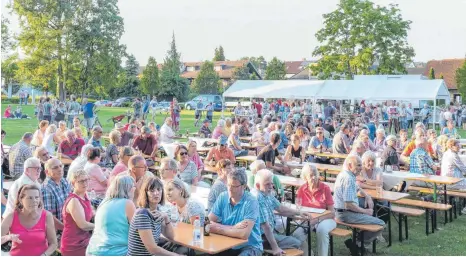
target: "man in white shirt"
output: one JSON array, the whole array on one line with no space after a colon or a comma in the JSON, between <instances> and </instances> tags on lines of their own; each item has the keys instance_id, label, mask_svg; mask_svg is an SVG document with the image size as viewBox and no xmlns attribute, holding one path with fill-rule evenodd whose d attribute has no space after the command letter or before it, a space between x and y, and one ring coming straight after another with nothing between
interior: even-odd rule
<instances>
[{"instance_id":1,"label":"man in white shirt","mask_svg":"<svg viewBox=\"0 0 466 257\"><path fill-rule=\"evenodd\" d=\"M165 120L165 122L162 126L160 130L160 144L169 144L174 142L174 141L173 137L176 135L172 128L173 121L171 117L167 117Z\"/></svg>"},{"instance_id":2,"label":"man in white shirt","mask_svg":"<svg viewBox=\"0 0 466 257\"><path fill-rule=\"evenodd\" d=\"M387 112L389 117L389 126L388 133L391 134L392 128L392 126L394 126L395 134L398 134L398 127L399 129L398 118L399 110L395 103L395 101L392 101L391 105L387 108Z\"/></svg>"},{"instance_id":3,"label":"man in white shirt","mask_svg":"<svg viewBox=\"0 0 466 257\"><path fill-rule=\"evenodd\" d=\"M153 97L149 104L151 111L152 116L152 120L155 121L156 113L156 108L158 103L156 97L157 96L153 96Z\"/></svg>"},{"instance_id":4,"label":"man in white shirt","mask_svg":"<svg viewBox=\"0 0 466 257\"><path fill-rule=\"evenodd\" d=\"M40 188L40 185L38 181L42 168L41 165L40 160L34 157L29 157L24 163L24 172L18 179L14 181L9 190L6 208L3 214L3 218L4 217L11 213L15 210L15 204L19 190L24 185L34 184Z\"/></svg>"}]
</instances>

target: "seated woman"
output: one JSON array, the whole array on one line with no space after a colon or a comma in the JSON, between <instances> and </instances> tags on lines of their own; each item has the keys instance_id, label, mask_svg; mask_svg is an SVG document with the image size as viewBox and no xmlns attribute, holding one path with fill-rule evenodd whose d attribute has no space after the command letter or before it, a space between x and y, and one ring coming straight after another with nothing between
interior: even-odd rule
<instances>
[{"instance_id":1,"label":"seated woman","mask_svg":"<svg viewBox=\"0 0 466 257\"><path fill-rule=\"evenodd\" d=\"M218 176L209 192L208 199L208 204L207 209L210 210L218 197L221 193L227 191L227 176L230 171L234 170L234 167L229 159L222 159L216 164L216 168Z\"/></svg>"},{"instance_id":2,"label":"seated woman","mask_svg":"<svg viewBox=\"0 0 466 257\"><path fill-rule=\"evenodd\" d=\"M376 134L376 138L374 140L374 146L376 147L376 151L383 151L383 150L385 147L385 130L383 129L377 129Z\"/></svg>"},{"instance_id":3,"label":"seated woman","mask_svg":"<svg viewBox=\"0 0 466 257\"><path fill-rule=\"evenodd\" d=\"M330 237L329 232L336 228L336 223L334 219L334 203L330 188L324 183L320 181L320 176L315 166L307 164L302 168L301 177L306 183L299 188L297 192L297 197L301 198L302 206L329 210L331 213L318 218L316 223L312 224L316 230L317 238L317 256L328 256L329 242Z\"/></svg>"},{"instance_id":4,"label":"seated woman","mask_svg":"<svg viewBox=\"0 0 466 257\"><path fill-rule=\"evenodd\" d=\"M46 129L45 133L41 146L45 147L47 150L50 156L52 156L55 154L55 150L57 146L61 142L57 135L56 134L57 129L56 125L52 124Z\"/></svg>"},{"instance_id":5,"label":"seated woman","mask_svg":"<svg viewBox=\"0 0 466 257\"><path fill-rule=\"evenodd\" d=\"M160 206L165 204L163 183L157 178L153 177L149 177L143 182L137 202L139 208L135 212L129 228L128 241L128 248L127 255L132 256L147 256L154 255L175 256L178 255L166 250L159 246L160 236L162 235L169 240L173 240L174 234L170 219L166 213L164 213L160 210Z\"/></svg>"},{"instance_id":6,"label":"seated woman","mask_svg":"<svg viewBox=\"0 0 466 257\"><path fill-rule=\"evenodd\" d=\"M268 134L264 132L263 126L261 124L257 124L256 126L256 130L252 135L251 139L251 143L257 145L266 145L268 141ZM259 153L262 148L261 146L260 150L258 147L258 149Z\"/></svg>"},{"instance_id":7,"label":"seated woman","mask_svg":"<svg viewBox=\"0 0 466 257\"><path fill-rule=\"evenodd\" d=\"M300 145L305 149L307 149L309 147L309 143L310 139L309 132L305 127L298 127L296 130L295 135L297 135L300 140Z\"/></svg>"},{"instance_id":8,"label":"seated woman","mask_svg":"<svg viewBox=\"0 0 466 257\"><path fill-rule=\"evenodd\" d=\"M42 196L39 187L33 184L28 185L23 185L19 190L14 212L9 214L2 220L1 229L1 244L12 240L12 246L9 254L12 256L49 256L53 254L57 248L57 241L53 215L49 212L43 209Z\"/></svg>"},{"instance_id":9,"label":"seated woman","mask_svg":"<svg viewBox=\"0 0 466 257\"><path fill-rule=\"evenodd\" d=\"M84 169L90 177L88 191L94 190L96 194L99 198L103 198L107 189L108 183L108 174L106 174L98 164L100 163L101 159L101 153L99 148L93 147L88 152L88 160L84 167Z\"/></svg>"},{"instance_id":10,"label":"seated woman","mask_svg":"<svg viewBox=\"0 0 466 257\"><path fill-rule=\"evenodd\" d=\"M114 167L110 174L109 182L110 180L110 182L119 174L127 170L128 170L128 162L131 157L135 154L133 148L128 146L124 147L123 146L121 150L119 153L118 158L118 162Z\"/></svg>"},{"instance_id":11,"label":"seated woman","mask_svg":"<svg viewBox=\"0 0 466 257\"><path fill-rule=\"evenodd\" d=\"M12 110L11 109L11 105L8 105L4 112L4 117L7 118L13 118Z\"/></svg>"},{"instance_id":12,"label":"seated woman","mask_svg":"<svg viewBox=\"0 0 466 257\"><path fill-rule=\"evenodd\" d=\"M197 169L198 173L198 177L201 178L202 173L204 169L204 164L197 151L197 145L196 141L193 140L189 140L187 144L188 154L189 160L190 160L196 164Z\"/></svg>"},{"instance_id":13,"label":"seated woman","mask_svg":"<svg viewBox=\"0 0 466 257\"><path fill-rule=\"evenodd\" d=\"M363 180L358 182L359 186L364 189L375 189L379 187L383 186L383 176L382 178L383 173L381 169L377 167L375 167L376 159L377 158L374 152L366 151L362 157L362 169L360 174Z\"/></svg>"},{"instance_id":14,"label":"seated woman","mask_svg":"<svg viewBox=\"0 0 466 257\"><path fill-rule=\"evenodd\" d=\"M105 152L106 156L106 167L113 168L118 162L118 157L119 153L117 145L121 142L121 134L120 132L116 130L112 130L109 135L110 141L110 143L108 144Z\"/></svg>"},{"instance_id":15,"label":"seated woman","mask_svg":"<svg viewBox=\"0 0 466 257\"><path fill-rule=\"evenodd\" d=\"M275 160L277 157L280 159L281 163L284 163L284 159L280 156L277 150L281 140L280 134L276 133L272 133L269 144L263 148L261 152L257 155L257 160L261 160L265 162L266 166L266 168L271 170L271 171L286 175L286 174L290 174L291 172L290 168L286 165L276 163Z\"/></svg>"},{"instance_id":16,"label":"seated woman","mask_svg":"<svg viewBox=\"0 0 466 257\"><path fill-rule=\"evenodd\" d=\"M178 213L179 221L185 223L189 224L193 224L197 217L200 221L200 226L203 227L205 218L205 207L199 202L191 198L189 191L186 187L181 180L175 179L167 182L164 188L166 192L167 201L175 205L176 210L171 210ZM188 254L188 248L172 243L170 243L164 246L164 248L177 253L182 254Z\"/></svg>"},{"instance_id":17,"label":"seated woman","mask_svg":"<svg viewBox=\"0 0 466 257\"><path fill-rule=\"evenodd\" d=\"M213 139L217 139L221 136L224 135L225 137L229 137L230 134L226 132L228 131L225 130L226 123L225 125L225 120L220 119L217 121L217 125L214 129L212 133L212 137Z\"/></svg>"},{"instance_id":18,"label":"seated woman","mask_svg":"<svg viewBox=\"0 0 466 257\"><path fill-rule=\"evenodd\" d=\"M442 129L441 134L444 135L448 136L450 138L457 139L459 135L458 136L457 130L454 125L454 121L452 120L448 120L447 122L447 126Z\"/></svg>"},{"instance_id":19,"label":"seated woman","mask_svg":"<svg viewBox=\"0 0 466 257\"><path fill-rule=\"evenodd\" d=\"M93 216L93 212L91 202L87 196L86 192L87 192L89 185L89 177L85 170L79 170L75 172L71 178L71 183L73 187L73 192L70 193L63 206L63 225L64 227L61 242L60 251L63 256L84 256L91 236L91 232L94 228L94 224L90 222L90 221Z\"/></svg>"},{"instance_id":20,"label":"seated woman","mask_svg":"<svg viewBox=\"0 0 466 257\"><path fill-rule=\"evenodd\" d=\"M175 151L175 155L176 159L180 162L180 166L179 167L181 180L190 185L197 186L206 187L210 187L206 182L200 181L200 178L197 167L195 163L189 159L187 147L183 145L178 145Z\"/></svg>"},{"instance_id":21,"label":"seated woman","mask_svg":"<svg viewBox=\"0 0 466 257\"><path fill-rule=\"evenodd\" d=\"M122 256L127 254L128 250L128 243L129 225L133 217L136 208L132 200L134 196L135 186L134 179L130 176L125 176L121 175L113 179L107 191L104 199L100 204L95 216L95 227L86 250L86 255L97 256Z\"/></svg>"},{"instance_id":22,"label":"seated woman","mask_svg":"<svg viewBox=\"0 0 466 257\"><path fill-rule=\"evenodd\" d=\"M248 150L242 149L241 144L241 142L239 136L239 125L235 124L232 127L232 132L228 138L228 144L229 148L233 150L235 157L248 155Z\"/></svg>"},{"instance_id":23,"label":"seated woman","mask_svg":"<svg viewBox=\"0 0 466 257\"><path fill-rule=\"evenodd\" d=\"M71 176L72 178L74 172L84 169L84 167L87 162L88 157L87 157L89 150L93 148L94 147L90 144L87 144L82 147L80 155L74 160L72 162L69 168L67 176L67 180L71 183Z\"/></svg>"},{"instance_id":24,"label":"seated woman","mask_svg":"<svg viewBox=\"0 0 466 257\"><path fill-rule=\"evenodd\" d=\"M22 118L23 114L22 115L22 110L21 106L17 106L17 107L14 113L15 118L20 119Z\"/></svg>"},{"instance_id":25,"label":"seated woman","mask_svg":"<svg viewBox=\"0 0 466 257\"><path fill-rule=\"evenodd\" d=\"M304 162L305 156L305 152L304 148L300 145L300 141L299 137L295 134L291 136L291 144L287 147L284 158L286 161L290 161L295 160L300 162Z\"/></svg>"},{"instance_id":26,"label":"seated woman","mask_svg":"<svg viewBox=\"0 0 466 257\"><path fill-rule=\"evenodd\" d=\"M39 124L39 129L36 130L33 136L33 138L31 142L31 145L36 146L41 146L43 141L46 130L48 128L49 124L50 123L46 120L42 120ZM60 137L60 141L61 143L61 139Z\"/></svg>"},{"instance_id":27,"label":"seated woman","mask_svg":"<svg viewBox=\"0 0 466 257\"><path fill-rule=\"evenodd\" d=\"M395 136L393 135L389 135L386 140L387 147L384 150L381 156L381 166L383 170L387 170L387 168L393 170L399 170L399 161L398 154L395 148L396 142L397 141Z\"/></svg>"},{"instance_id":28,"label":"seated woman","mask_svg":"<svg viewBox=\"0 0 466 257\"><path fill-rule=\"evenodd\" d=\"M437 158L441 163L443 156L443 154L448 150L447 143L449 139L446 135L440 135L437 139L436 144L434 145L432 145L433 150L435 153L434 157L435 156L437 156Z\"/></svg>"},{"instance_id":29,"label":"seated woman","mask_svg":"<svg viewBox=\"0 0 466 257\"><path fill-rule=\"evenodd\" d=\"M459 141L455 139L448 139L447 146L448 150L443 154L441 165L441 176L453 177L458 178L463 178L466 174L466 167L459 157L458 153L461 148ZM464 179L459 182L447 187L451 189L466 191L466 180ZM462 212L465 213L466 211L466 207Z\"/></svg>"}]
</instances>

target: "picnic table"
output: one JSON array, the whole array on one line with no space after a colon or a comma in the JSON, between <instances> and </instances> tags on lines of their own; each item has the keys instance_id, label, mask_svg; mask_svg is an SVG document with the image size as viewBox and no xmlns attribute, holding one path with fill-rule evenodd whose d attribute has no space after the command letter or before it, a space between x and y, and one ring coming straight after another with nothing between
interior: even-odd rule
<instances>
[{"instance_id":1,"label":"picnic table","mask_svg":"<svg viewBox=\"0 0 466 257\"><path fill-rule=\"evenodd\" d=\"M215 145L219 142L218 141L217 139L208 138L194 137L189 137L189 140L195 141L198 146L201 147L208 145Z\"/></svg>"},{"instance_id":2,"label":"picnic table","mask_svg":"<svg viewBox=\"0 0 466 257\"><path fill-rule=\"evenodd\" d=\"M343 154L328 152L322 152L322 153L314 151L306 151L307 156L308 155L311 155L319 157L335 158L346 159L348 156L348 154Z\"/></svg>"},{"instance_id":3,"label":"picnic table","mask_svg":"<svg viewBox=\"0 0 466 257\"><path fill-rule=\"evenodd\" d=\"M384 185L383 186L385 190L389 190L393 188L395 186L404 181L406 182L406 187L404 188L409 188L409 186L415 181L413 180L408 180L408 178L414 178L422 176L421 174L412 173L404 171L394 171L390 172L383 172L383 181Z\"/></svg>"},{"instance_id":4,"label":"picnic table","mask_svg":"<svg viewBox=\"0 0 466 257\"><path fill-rule=\"evenodd\" d=\"M240 157L236 157L236 161L245 162L247 164L254 162L256 159L257 161L257 156L238 156Z\"/></svg>"},{"instance_id":5,"label":"picnic table","mask_svg":"<svg viewBox=\"0 0 466 257\"><path fill-rule=\"evenodd\" d=\"M188 224L180 222L174 229L174 238L172 242L186 247L190 249L211 255L217 254L224 251L228 250L234 247L239 246L248 242L248 240L245 240L211 233L210 236L205 236L201 235L201 244L194 244L193 239L193 233L194 227L192 224Z\"/></svg>"},{"instance_id":6,"label":"picnic table","mask_svg":"<svg viewBox=\"0 0 466 257\"><path fill-rule=\"evenodd\" d=\"M204 166L204 170L203 170L204 172L213 173L217 174L217 169L215 167L205 164Z\"/></svg>"},{"instance_id":7,"label":"picnic table","mask_svg":"<svg viewBox=\"0 0 466 257\"><path fill-rule=\"evenodd\" d=\"M252 136L245 136L244 137L240 137L238 138L242 141L248 142L252 141Z\"/></svg>"}]
</instances>

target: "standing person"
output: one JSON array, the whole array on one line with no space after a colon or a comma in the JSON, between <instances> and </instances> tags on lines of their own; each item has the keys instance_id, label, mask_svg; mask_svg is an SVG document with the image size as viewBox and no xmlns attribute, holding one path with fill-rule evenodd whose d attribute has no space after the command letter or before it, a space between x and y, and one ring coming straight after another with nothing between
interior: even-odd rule
<instances>
[{"instance_id":1,"label":"standing person","mask_svg":"<svg viewBox=\"0 0 466 257\"><path fill-rule=\"evenodd\" d=\"M43 99L42 96L36 106L37 114L37 118L40 122L41 121L44 119L44 106Z\"/></svg>"},{"instance_id":2,"label":"standing person","mask_svg":"<svg viewBox=\"0 0 466 257\"><path fill-rule=\"evenodd\" d=\"M51 122L52 108L52 104L50 103L50 99L48 96L46 99L45 97L45 102L43 106L43 119L48 121L49 123Z\"/></svg>"},{"instance_id":3,"label":"standing person","mask_svg":"<svg viewBox=\"0 0 466 257\"><path fill-rule=\"evenodd\" d=\"M157 106L158 104L156 96L153 96L153 97L149 104L150 106L152 117L152 121L154 121L155 122Z\"/></svg>"},{"instance_id":4,"label":"standing person","mask_svg":"<svg viewBox=\"0 0 466 257\"><path fill-rule=\"evenodd\" d=\"M84 98L82 102L82 106L84 118L84 124L86 127L88 131L88 134L90 134L90 132L94 124L94 110L95 106L93 103L89 103L87 98Z\"/></svg>"},{"instance_id":5,"label":"standing person","mask_svg":"<svg viewBox=\"0 0 466 257\"><path fill-rule=\"evenodd\" d=\"M19 104L22 105L23 105L24 92L21 90L20 90L18 95L19 97Z\"/></svg>"},{"instance_id":6,"label":"standing person","mask_svg":"<svg viewBox=\"0 0 466 257\"><path fill-rule=\"evenodd\" d=\"M178 103L177 98L174 97L173 100L170 105L171 116L173 121L173 128L175 132L179 130L180 114L180 107Z\"/></svg>"},{"instance_id":7,"label":"standing person","mask_svg":"<svg viewBox=\"0 0 466 257\"><path fill-rule=\"evenodd\" d=\"M332 102L328 102L328 106L324 108L324 115L326 119L331 118L329 119L333 119L333 115L335 114L335 108L333 106Z\"/></svg>"},{"instance_id":8,"label":"standing person","mask_svg":"<svg viewBox=\"0 0 466 257\"><path fill-rule=\"evenodd\" d=\"M70 97L70 101L68 104L67 113L68 111L68 125L71 126L74 124L74 120L76 116L77 118L81 108L81 107L77 101L76 103L76 99L75 95L71 95ZM87 137L87 130L86 133L84 137ZM81 128L83 130L83 134L84 132L83 128ZM79 117L78 120L79 122Z\"/></svg>"},{"instance_id":9,"label":"standing person","mask_svg":"<svg viewBox=\"0 0 466 257\"><path fill-rule=\"evenodd\" d=\"M134 115L133 117L137 119L139 119L141 115L142 104L141 103L139 98L136 98L134 103L132 105L134 111Z\"/></svg>"},{"instance_id":10,"label":"standing person","mask_svg":"<svg viewBox=\"0 0 466 257\"><path fill-rule=\"evenodd\" d=\"M431 113L428 104L424 104L424 108L420 111L419 115L421 116L421 120L424 125L424 126L428 128L428 123Z\"/></svg>"},{"instance_id":11,"label":"standing person","mask_svg":"<svg viewBox=\"0 0 466 257\"><path fill-rule=\"evenodd\" d=\"M395 103L395 101L392 101L390 106L389 106L387 110L389 117L389 124L388 133L391 134L392 128L393 126L396 134L398 134L398 116L399 112L398 108Z\"/></svg>"},{"instance_id":12,"label":"standing person","mask_svg":"<svg viewBox=\"0 0 466 257\"><path fill-rule=\"evenodd\" d=\"M408 128L414 129L413 125L414 115L414 111L411 103L408 103L408 105L406 109L406 115L407 125L406 130L410 129Z\"/></svg>"},{"instance_id":13,"label":"standing person","mask_svg":"<svg viewBox=\"0 0 466 257\"><path fill-rule=\"evenodd\" d=\"M194 125L195 125L196 128L197 126L199 121L202 117L202 110L204 107L202 101L202 99L199 99L198 103L196 105L195 116L195 120L196 120Z\"/></svg>"},{"instance_id":14,"label":"standing person","mask_svg":"<svg viewBox=\"0 0 466 257\"><path fill-rule=\"evenodd\" d=\"M146 120L149 112L149 99L147 98L146 97L143 103L142 109L143 113L142 118L144 120Z\"/></svg>"},{"instance_id":15,"label":"standing person","mask_svg":"<svg viewBox=\"0 0 466 257\"><path fill-rule=\"evenodd\" d=\"M407 109L405 103L402 103L401 106L399 118L401 127L401 129L407 129L407 113Z\"/></svg>"},{"instance_id":16,"label":"standing person","mask_svg":"<svg viewBox=\"0 0 466 257\"><path fill-rule=\"evenodd\" d=\"M89 186L89 177L84 170L79 170L73 174L71 181L73 188L73 192L69 194L64 204L62 213L64 229L62 234L60 251L63 256L85 256L87 246L91 237L92 233L90 233L94 228L94 224L90 222L90 221L93 216L93 212L91 202L86 193Z\"/></svg>"},{"instance_id":17,"label":"standing person","mask_svg":"<svg viewBox=\"0 0 466 257\"><path fill-rule=\"evenodd\" d=\"M64 121L65 119L65 114L66 110L65 105L63 102L60 102L57 107L56 109L55 120L57 122Z\"/></svg>"},{"instance_id":18,"label":"standing person","mask_svg":"<svg viewBox=\"0 0 466 257\"><path fill-rule=\"evenodd\" d=\"M41 200L40 190L37 185L24 185L19 190L16 203L12 212L6 215L1 225L2 244L7 241L12 241L12 247L9 254L12 256L49 256L53 254L57 248L57 239L52 214L42 208L43 204Z\"/></svg>"},{"instance_id":19,"label":"standing person","mask_svg":"<svg viewBox=\"0 0 466 257\"><path fill-rule=\"evenodd\" d=\"M206 117L210 122L211 124L213 120L213 104L211 101L206 107Z\"/></svg>"},{"instance_id":20,"label":"standing person","mask_svg":"<svg viewBox=\"0 0 466 257\"><path fill-rule=\"evenodd\" d=\"M262 118L262 106L259 102L258 100L257 102L253 100L253 103L252 104L256 110L258 118Z\"/></svg>"}]
</instances>

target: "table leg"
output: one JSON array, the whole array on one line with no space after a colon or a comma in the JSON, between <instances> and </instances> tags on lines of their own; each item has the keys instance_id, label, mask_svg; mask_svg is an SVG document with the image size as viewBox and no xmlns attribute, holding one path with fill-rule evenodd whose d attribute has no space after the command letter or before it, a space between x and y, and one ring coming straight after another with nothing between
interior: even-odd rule
<instances>
[{"instance_id":1,"label":"table leg","mask_svg":"<svg viewBox=\"0 0 466 257\"><path fill-rule=\"evenodd\" d=\"M290 187L292 188L292 202L294 205L295 201L295 187L294 186Z\"/></svg>"},{"instance_id":2,"label":"table leg","mask_svg":"<svg viewBox=\"0 0 466 257\"><path fill-rule=\"evenodd\" d=\"M433 198L434 202L437 202L437 185L438 184L434 183L433 194Z\"/></svg>"},{"instance_id":3,"label":"table leg","mask_svg":"<svg viewBox=\"0 0 466 257\"><path fill-rule=\"evenodd\" d=\"M361 256L364 256L365 252L364 241L364 231L362 230L360 230L360 244L361 242L360 250Z\"/></svg>"},{"instance_id":4,"label":"table leg","mask_svg":"<svg viewBox=\"0 0 466 257\"><path fill-rule=\"evenodd\" d=\"M308 226L309 232L307 237L308 243L308 250L309 256L312 252L311 241L311 236L312 230L311 225L309 219L308 222Z\"/></svg>"},{"instance_id":5,"label":"table leg","mask_svg":"<svg viewBox=\"0 0 466 257\"><path fill-rule=\"evenodd\" d=\"M285 233L288 237L289 236L291 232L290 233L291 227L290 228L291 224L290 224L291 222L289 217L287 217L286 220L286 226Z\"/></svg>"},{"instance_id":6,"label":"table leg","mask_svg":"<svg viewBox=\"0 0 466 257\"><path fill-rule=\"evenodd\" d=\"M399 228L399 241L401 242L403 241L402 234L402 227L403 217L401 213L399 213L399 218L398 222Z\"/></svg>"},{"instance_id":7,"label":"table leg","mask_svg":"<svg viewBox=\"0 0 466 257\"><path fill-rule=\"evenodd\" d=\"M325 168L324 173L324 181L327 182L327 171Z\"/></svg>"},{"instance_id":8,"label":"table leg","mask_svg":"<svg viewBox=\"0 0 466 257\"><path fill-rule=\"evenodd\" d=\"M391 212L390 203L389 201L388 210L388 216L389 232L389 242L388 246L389 248L392 244L392 240L391 225Z\"/></svg>"}]
</instances>

